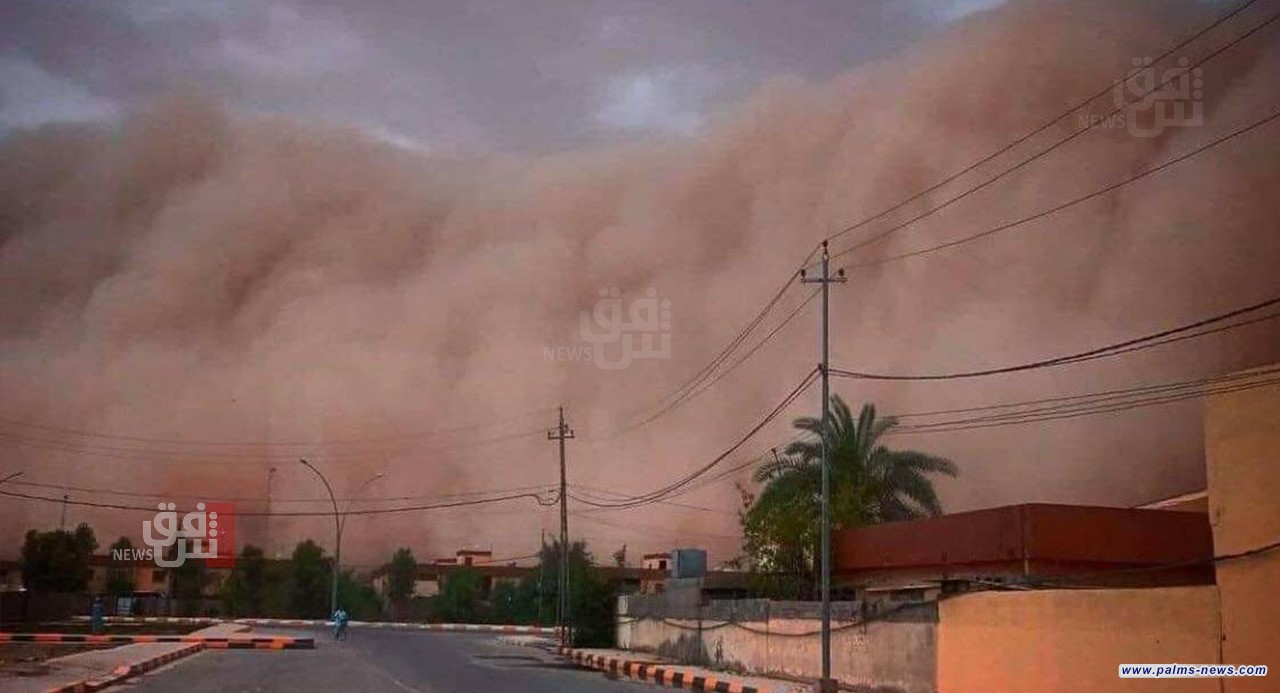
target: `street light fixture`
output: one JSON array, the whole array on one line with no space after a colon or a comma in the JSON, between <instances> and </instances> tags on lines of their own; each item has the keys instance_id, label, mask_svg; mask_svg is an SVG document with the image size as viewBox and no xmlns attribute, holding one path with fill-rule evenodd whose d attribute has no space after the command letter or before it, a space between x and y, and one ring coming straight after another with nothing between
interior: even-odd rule
<instances>
[{"instance_id":1,"label":"street light fixture","mask_svg":"<svg viewBox=\"0 0 1280 693\"><path fill-rule=\"evenodd\" d=\"M325 487L330 497L334 513L335 531L335 553L333 567L330 613L336 612L338 604L338 586L340 570L341 543L343 530L345 523L345 512L339 510L336 496L331 485L322 473L306 459L302 458L298 461L313 472L321 481ZM386 474L378 473L363 483L348 501L345 509L349 509L356 496L376 480L383 478Z\"/></svg>"}]
</instances>

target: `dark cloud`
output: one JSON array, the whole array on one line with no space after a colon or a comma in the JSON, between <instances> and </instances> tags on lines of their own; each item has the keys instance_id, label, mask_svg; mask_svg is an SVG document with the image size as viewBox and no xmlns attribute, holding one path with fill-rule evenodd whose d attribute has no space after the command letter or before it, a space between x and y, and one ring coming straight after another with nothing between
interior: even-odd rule
<instances>
[{"instance_id":1,"label":"dark cloud","mask_svg":"<svg viewBox=\"0 0 1280 693\"><path fill-rule=\"evenodd\" d=\"M547 149L662 131L686 132L699 128L709 114L735 101L766 79L787 73L820 78L902 47L946 19L956 3L815 0L803 3L716 1L612 2L581 0L530 3L511 0L423 3L406 0L216 3L186 1L97 3L21 0L5 4L0 41L8 65L5 101L22 105L0 107L0 122L11 125L75 115L74 103L84 105L82 118L101 117L105 110L130 108L173 90L191 90L221 101L242 112L276 114L359 126L396 141L425 143L437 149Z\"/></svg>"}]
</instances>

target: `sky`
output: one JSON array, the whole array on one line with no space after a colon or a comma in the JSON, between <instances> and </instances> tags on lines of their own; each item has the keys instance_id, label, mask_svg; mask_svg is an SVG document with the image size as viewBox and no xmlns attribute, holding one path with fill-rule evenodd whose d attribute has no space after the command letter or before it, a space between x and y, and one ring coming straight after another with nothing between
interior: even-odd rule
<instances>
[{"instance_id":1,"label":"sky","mask_svg":"<svg viewBox=\"0 0 1280 693\"><path fill-rule=\"evenodd\" d=\"M545 432L562 404L578 437L568 444L570 481L586 500L648 492L714 459L784 397L817 360L817 313L793 283L752 339L776 334L699 396L640 427L631 427L697 374L770 298L819 240L1003 148L1004 155L832 244L851 281L833 289L831 351L835 366L877 372L949 372L1046 359L1191 322L1277 295L1276 153L1263 146L1276 121L1233 136L1279 102L1280 44L1262 1L1176 55L1197 60L1239 37L1203 67L1200 121L1144 135L1150 110L1096 128L952 204L947 199L1112 109L1111 93L1021 143L1027 133L1223 14L1225 2L1072 0L985 2L709 2L365 3L4 2L0 13L0 469L26 473L9 487L56 500L0 502L0 557L15 552L23 529L59 523L58 497L122 504L214 496L286 516L244 520L243 535L285 553L300 536L330 536L317 481L296 459L310 459L345 497L371 478L364 507L387 508L550 487L558 464ZM1204 488L1200 403L1180 403L1022 426L901 435L892 442L950 457L961 474L937 485L949 512L1031 501L1126 506ZM1280 328L1272 321L1116 358L991 378L915 383L836 381L834 390L849 402L907 414L1211 377L1280 360ZM423 558L487 546L501 556L529 555L557 515L526 497L482 507L351 517L344 556L374 566L403 543ZM743 469L666 503L615 511L572 502L571 530L604 557L626 542L632 555L690 545L709 547L713 564L734 558ZM588 344L579 321L614 291L624 304L652 299L671 312L671 353L612 371L569 356ZM816 408L812 388L718 466L747 464L793 436L789 421ZM1221 143L1124 188L973 241L962 241L1209 145ZM67 522L91 521L104 537L141 534L139 511L70 506ZM943 202L948 206L863 249L855 242ZM889 259L954 239L959 245L915 257Z\"/></svg>"},{"instance_id":2,"label":"sky","mask_svg":"<svg viewBox=\"0 0 1280 693\"><path fill-rule=\"evenodd\" d=\"M54 121L120 117L130 107L176 90L192 90L222 101L241 113L281 116L356 127L399 145L438 152L545 151L662 133L693 135L715 114L770 78L788 74L818 79L887 54L995 0L741 2L736 0L629 2L592 0L429 2L404 0L284 2L275 1L122 0L118 2L15 1L0 7L0 127L12 128Z\"/></svg>"}]
</instances>

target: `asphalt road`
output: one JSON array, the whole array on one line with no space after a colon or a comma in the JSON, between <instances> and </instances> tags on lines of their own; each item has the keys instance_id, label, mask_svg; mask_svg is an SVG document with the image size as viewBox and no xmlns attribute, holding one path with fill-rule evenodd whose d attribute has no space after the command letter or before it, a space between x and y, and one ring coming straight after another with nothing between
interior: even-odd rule
<instances>
[{"instance_id":1,"label":"asphalt road","mask_svg":"<svg viewBox=\"0 0 1280 693\"><path fill-rule=\"evenodd\" d=\"M228 650L203 652L108 690L141 693L202 693L225 692L284 693L322 691L326 693L359 692L440 693L486 691L526 693L611 693L651 691L653 686L609 679L600 673L572 668L540 648L503 644L493 635L383 631L352 629L350 639L335 644L324 631L305 632L255 629L255 634L283 634L316 636L317 646L315 650Z\"/></svg>"}]
</instances>

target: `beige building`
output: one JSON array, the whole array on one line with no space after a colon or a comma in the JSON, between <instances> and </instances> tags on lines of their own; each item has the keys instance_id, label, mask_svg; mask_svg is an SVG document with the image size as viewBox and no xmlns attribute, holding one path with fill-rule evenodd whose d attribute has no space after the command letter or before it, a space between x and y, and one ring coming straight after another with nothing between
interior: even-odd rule
<instances>
[{"instance_id":1,"label":"beige building","mask_svg":"<svg viewBox=\"0 0 1280 693\"><path fill-rule=\"evenodd\" d=\"M992 693L1033 690L1051 692L1271 693L1280 689L1280 603L1273 597L1280 582L1280 504L1275 496L1280 486L1280 385L1272 383L1205 397L1205 438L1208 491L1156 503L1163 509L1209 513L1216 573L1213 584L1149 589L1098 589L976 593L943 600L939 603L937 689L944 693ZM1150 663L1268 665L1269 676L1258 678L1120 679L1117 665Z\"/></svg>"},{"instance_id":2,"label":"beige building","mask_svg":"<svg viewBox=\"0 0 1280 693\"><path fill-rule=\"evenodd\" d=\"M1230 391L1204 397L1207 489L1135 508L1102 508L1025 504L838 532L835 563L842 583L857 592L857 599L833 608L832 674L843 682L861 689L924 693L1265 693L1280 691L1280 604L1274 597L1280 574L1280 387L1266 371L1234 381ZM811 679L818 675L820 628L814 602L703 602L694 609L681 607L668 594L622 600L617 634L620 647L703 661L710 656L746 671ZM1120 664L1175 664L1267 665L1267 677L1133 679L1119 677Z\"/></svg>"}]
</instances>

